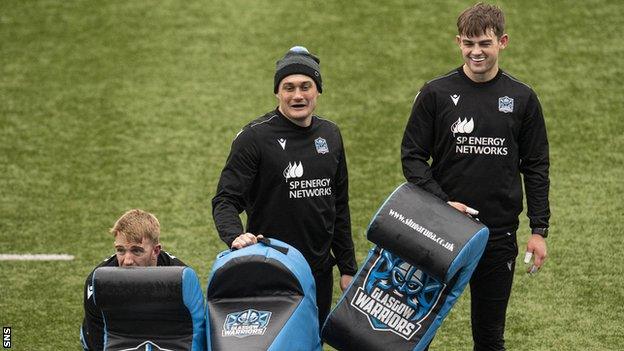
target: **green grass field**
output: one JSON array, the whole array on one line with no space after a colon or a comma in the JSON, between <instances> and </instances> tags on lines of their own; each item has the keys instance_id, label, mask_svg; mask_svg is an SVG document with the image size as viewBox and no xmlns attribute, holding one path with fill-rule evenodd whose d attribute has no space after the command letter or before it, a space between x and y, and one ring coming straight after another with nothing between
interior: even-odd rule
<instances>
[{"instance_id":1,"label":"green grass field","mask_svg":"<svg viewBox=\"0 0 624 351\"><path fill-rule=\"evenodd\" d=\"M13 350L79 350L79 327L82 317L82 285L87 274L101 259L112 253L112 239L106 232L123 211L137 207L154 212L161 221L165 248L194 267L205 286L215 255L225 248L213 226L210 203L233 136L246 122L277 106L272 91L274 63L291 46L301 43L320 56L325 86L317 112L341 125L349 164L352 225L359 263L372 245L364 239L366 225L383 199L403 180L399 156L400 141L414 96L424 82L460 65L461 59L454 42L456 16L473 1L220 1L4 1L0 5L0 253L68 253L76 256L70 262L30 262L0 261L0 326L12 326ZM548 240L550 260L536 277L528 277L519 259L508 317L506 337L509 350L624 350L624 235L622 194L624 190L624 131L623 106L624 46L620 40L624 3L614 0L559 1L499 1L506 12L510 46L502 55L501 67L532 86L540 97L549 131L551 150L551 236ZM440 328L431 350L471 350L467 293ZM521 251L529 234L524 214L519 238Z\"/></svg>"}]
</instances>

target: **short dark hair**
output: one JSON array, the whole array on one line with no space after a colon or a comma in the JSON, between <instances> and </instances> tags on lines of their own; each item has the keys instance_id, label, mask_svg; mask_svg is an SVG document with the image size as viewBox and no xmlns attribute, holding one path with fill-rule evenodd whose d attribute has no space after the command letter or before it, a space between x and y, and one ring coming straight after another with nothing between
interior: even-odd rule
<instances>
[{"instance_id":1,"label":"short dark hair","mask_svg":"<svg viewBox=\"0 0 624 351\"><path fill-rule=\"evenodd\" d=\"M478 36L485 33L491 28L499 40L505 32L505 20L503 12L499 7L492 5L480 2L463 11L459 16L457 21L458 35L474 36Z\"/></svg>"}]
</instances>

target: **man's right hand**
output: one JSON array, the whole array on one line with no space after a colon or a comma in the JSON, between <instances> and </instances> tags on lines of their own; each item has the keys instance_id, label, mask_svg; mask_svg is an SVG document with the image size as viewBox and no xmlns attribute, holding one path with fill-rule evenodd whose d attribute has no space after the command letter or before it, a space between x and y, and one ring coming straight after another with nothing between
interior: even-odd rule
<instances>
[{"instance_id":1,"label":"man's right hand","mask_svg":"<svg viewBox=\"0 0 624 351\"><path fill-rule=\"evenodd\" d=\"M465 214L471 216L475 216L480 212L462 203L458 202L448 201L447 203L459 211Z\"/></svg>"},{"instance_id":2,"label":"man's right hand","mask_svg":"<svg viewBox=\"0 0 624 351\"><path fill-rule=\"evenodd\" d=\"M257 243L258 239L262 239L263 238L262 234L257 236L251 233L244 233L237 236L233 242L232 241L231 249L241 249L244 247L252 245Z\"/></svg>"}]
</instances>

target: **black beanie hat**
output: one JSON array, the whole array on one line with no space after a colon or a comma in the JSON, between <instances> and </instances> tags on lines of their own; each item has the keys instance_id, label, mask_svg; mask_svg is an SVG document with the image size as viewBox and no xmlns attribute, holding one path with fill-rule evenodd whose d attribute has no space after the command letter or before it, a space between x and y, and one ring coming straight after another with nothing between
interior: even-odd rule
<instances>
[{"instance_id":1,"label":"black beanie hat","mask_svg":"<svg viewBox=\"0 0 624 351\"><path fill-rule=\"evenodd\" d=\"M318 92L322 94L322 80L320 72L320 60L309 52L305 47L299 46L294 46L285 55L284 57L276 62L276 70L274 78L274 93L277 93L280 82L286 77L293 74L301 74L306 75L313 79L316 85Z\"/></svg>"}]
</instances>

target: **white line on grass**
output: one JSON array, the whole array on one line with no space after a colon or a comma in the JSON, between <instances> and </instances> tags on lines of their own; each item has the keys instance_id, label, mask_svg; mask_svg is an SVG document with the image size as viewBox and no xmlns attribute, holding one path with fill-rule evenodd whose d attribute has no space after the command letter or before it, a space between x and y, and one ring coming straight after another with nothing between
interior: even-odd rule
<instances>
[{"instance_id":1,"label":"white line on grass","mask_svg":"<svg viewBox=\"0 0 624 351\"><path fill-rule=\"evenodd\" d=\"M59 261L57 260L66 261L73 260L75 256L64 254L0 254L0 261Z\"/></svg>"}]
</instances>

